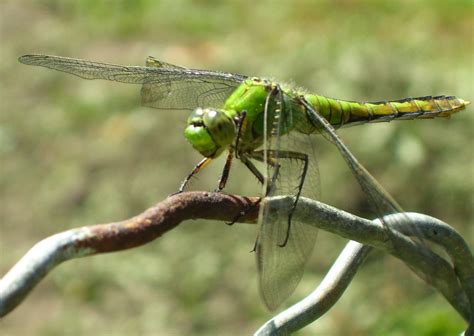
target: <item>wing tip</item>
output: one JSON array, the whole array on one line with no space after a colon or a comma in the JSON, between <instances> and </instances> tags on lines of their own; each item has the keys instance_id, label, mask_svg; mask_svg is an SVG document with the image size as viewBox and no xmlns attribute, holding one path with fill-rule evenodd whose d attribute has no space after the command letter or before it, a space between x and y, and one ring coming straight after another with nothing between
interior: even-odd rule
<instances>
[{"instance_id":1,"label":"wing tip","mask_svg":"<svg viewBox=\"0 0 474 336\"><path fill-rule=\"evenodd\" d=\"M28 65L32 64L36 64L38 61L49 57L47 55L33 54L27 54L19 57L18 56L18 61L21 63Z\"/></svg>"},{"instance_id":2,"label":"wing tip","mask_svg":"<svg viewBox=\"0 0 474 336\"><path fill-rule=\"evenodd\" d=\"M19 57L18 56L18 60L20 63L27 64L28 64L28 60L34 55L30 55L26 54L28 55L23 55Z\"/></svg>"}]
</instances>

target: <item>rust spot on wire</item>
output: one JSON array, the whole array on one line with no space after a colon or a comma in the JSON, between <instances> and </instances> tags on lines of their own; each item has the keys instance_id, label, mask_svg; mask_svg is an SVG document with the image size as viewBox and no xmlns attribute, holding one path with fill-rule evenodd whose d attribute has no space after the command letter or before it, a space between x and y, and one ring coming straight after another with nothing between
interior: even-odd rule
<instances>
[{"instance_id":1,"label":"rust spot on wire","mask_svg":"<svg viewBox=\"0 0 474 336\"><path fill-rule=\"evenodd\" d=\"M245 197L220 193L200 192L187 192L171 196L135 217L119 222L95 225L88 227L88 237L77 242L76 249L90 248L99 253L118 251L146 244L172 229L185 220L192 219L209 219L230 222L238 218L238 222L256 223L259 209L258 205L260 199L256 197Z\"/></svg>"}]
</instances>

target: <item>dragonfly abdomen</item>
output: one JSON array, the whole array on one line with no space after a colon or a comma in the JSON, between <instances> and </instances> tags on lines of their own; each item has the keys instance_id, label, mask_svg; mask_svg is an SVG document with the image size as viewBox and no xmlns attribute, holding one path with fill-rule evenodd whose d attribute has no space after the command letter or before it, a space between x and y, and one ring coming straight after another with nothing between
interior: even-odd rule
<instances>
[{"instance_id":1,"label":"dragonfly abdomen","mask_svg":"<svg viewBox=\"0 0 474 336\"><path fill-rule=\"evenodd\" d=\"M373 102L355 102L329 98L317 95L307 95L306 98L335 128L369 122L387 122L392 120L429 119L437 117L450 117L452 114L464 109L470 102L464 100L453 96L426 96L422 97L406 98L398 100Z\"/></svg>"}]
</instances>

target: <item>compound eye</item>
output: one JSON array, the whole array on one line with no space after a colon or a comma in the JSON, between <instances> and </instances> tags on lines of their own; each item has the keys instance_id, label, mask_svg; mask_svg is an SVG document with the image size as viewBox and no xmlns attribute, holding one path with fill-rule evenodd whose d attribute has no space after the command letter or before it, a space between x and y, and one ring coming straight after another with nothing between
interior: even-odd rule
<instances>
[{"instance_id":1,"label":"compound eye","mask_svg":"<svg viewBox=\"0 0 474 336\"><path fill-rule=\"evenodd\" d=\"M189 116L187 122L188 125L194 124L192 125L202 125L203 123L203 117L205 114L205 110L204 110L201 108L195 108Z\"/></svg>"},{"instance_id":2,"label":"compound eye","mask_svg":"<svg viewBox=\"0 0 474 336\"><path fill-rule=\"evenodd\" d=\"M215 141L219 145L224 147L231 144L235 137L236 133L235 124L233 120L222 111L214 110L206 110L203 118L204 124Z\"/></svg>"},{"instance_id":3,"label":"compound eye","mask_svg":"<svg viewBox=\"0 0 474 336\"><path fill-rule=\"evenodd\" d=\"M214 157L219 149L218 145L215 142L210 135L208 131L204 126L200 126L189 124L185 129L184 134L186 138L196 150L200 152L203 156L208 157Z\"/></svg>"}]
</instances>

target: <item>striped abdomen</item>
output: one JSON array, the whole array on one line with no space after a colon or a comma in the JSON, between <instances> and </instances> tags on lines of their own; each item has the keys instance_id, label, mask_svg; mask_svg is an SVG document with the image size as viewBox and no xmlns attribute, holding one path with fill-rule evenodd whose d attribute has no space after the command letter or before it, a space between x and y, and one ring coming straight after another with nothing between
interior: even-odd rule
<instances>
[{"instance_id":1,"label":"striped abdomen","mask_svg":"<svg viewBox=\"0 0 474 336\"><path fill-rule=\"evenodd\" d=\"M369 122L385 122L393 120L422 119L440 117L449 117L453 114L464 109L471 102L452 96L427 96L389 101L371 102L362 103L329 98L317 95L306 95L305 97L335 128Z\"/></svg>"}]
</instances>

